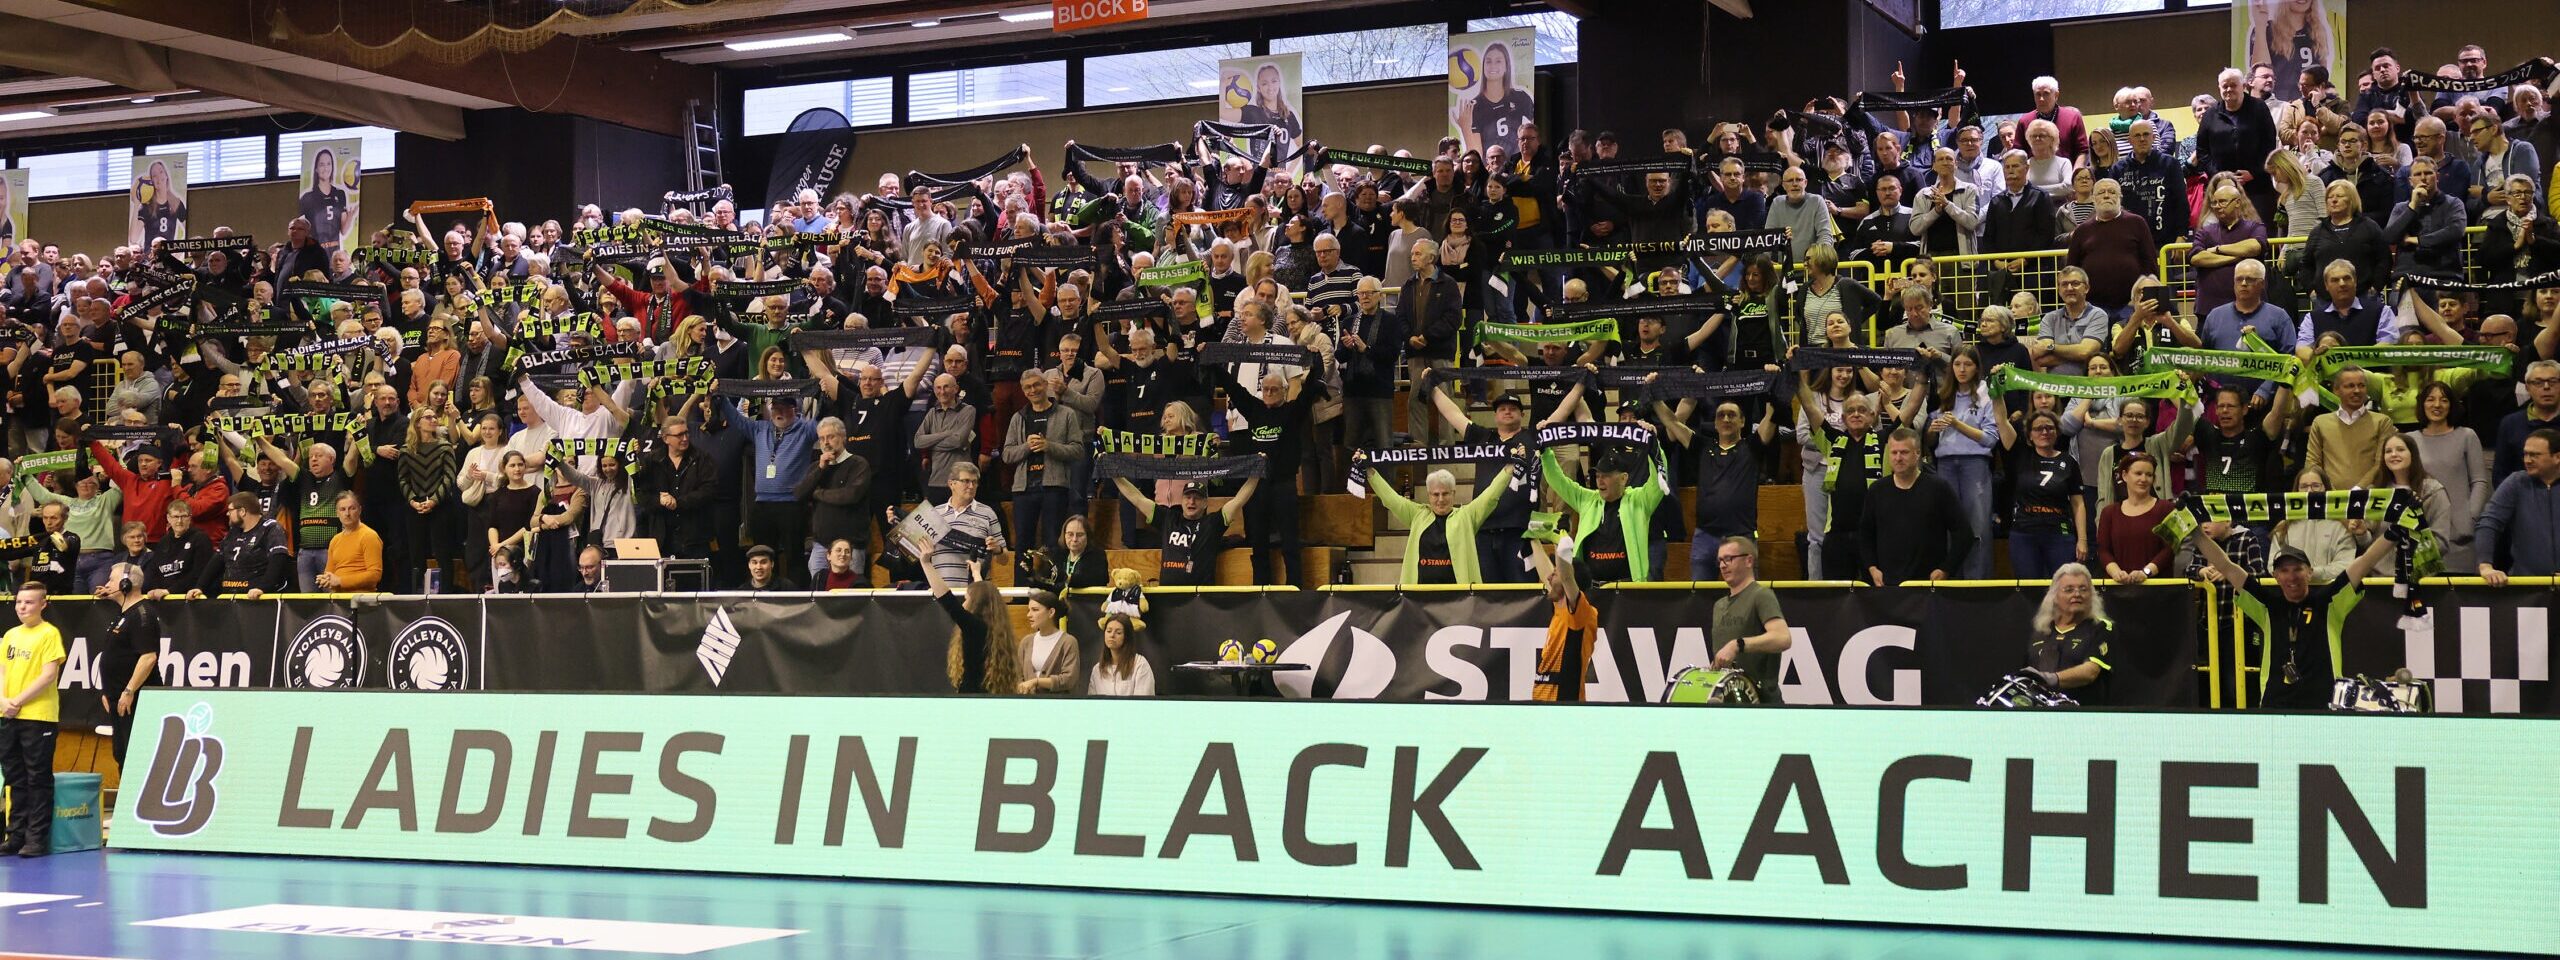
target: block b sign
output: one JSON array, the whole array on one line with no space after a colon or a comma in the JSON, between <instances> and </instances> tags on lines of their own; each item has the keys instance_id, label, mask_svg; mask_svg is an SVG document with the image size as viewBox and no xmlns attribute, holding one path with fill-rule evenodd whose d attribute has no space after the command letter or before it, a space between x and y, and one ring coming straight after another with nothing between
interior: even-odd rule
<instances>
[{"instance_id":1,"label":"block b sign","mask_svg":"<svg viewBox=\"0 0 2560 960\"><path fill-rule=\"evenodd\" d=\"M1053 29L1057 32L1066 32L1146 19L1149 12L1149 0L1053 0Z\"/></svg>"},{"instance_id":2,"label":"block b sign","mask_svg":"<svg viewBox=\"0 0 2560 960\"><path fill-rule=\"evenodd\" d=\"M111 842L131 848L1030 885L2045 930L2067 917L2074 931L2560 954L2560 821L2548 816L2549 785L2560 777L2560 719L1791 708L1669 711L1549 706L1200 701L665 696L150 690L137 708L135 820Z\"/></svg>"}]
</instances>

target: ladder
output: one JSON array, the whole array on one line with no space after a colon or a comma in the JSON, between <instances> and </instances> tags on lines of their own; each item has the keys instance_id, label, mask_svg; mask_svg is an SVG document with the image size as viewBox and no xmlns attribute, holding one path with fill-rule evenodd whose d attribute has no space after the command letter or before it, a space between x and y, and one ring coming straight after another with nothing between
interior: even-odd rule
<instances>
[{"instance_id":1,"label":"ladder","mask_svg":"<svg viewBox=\"0 0 2560 960\"><path fill-rule=\"evenodd\" d=\"M707 191L726 181L722 166L722 138L716 104L707 107L702 100L690 100L685 107L685 126L687 131L686 170L687 180L692 191Z\"/></svg>"}]
</instances>

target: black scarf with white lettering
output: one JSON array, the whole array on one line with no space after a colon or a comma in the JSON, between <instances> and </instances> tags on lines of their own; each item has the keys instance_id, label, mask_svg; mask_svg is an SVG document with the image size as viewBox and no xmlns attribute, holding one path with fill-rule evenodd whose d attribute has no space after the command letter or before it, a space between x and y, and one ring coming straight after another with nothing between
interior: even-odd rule
<instances>
[{"instance_id":1,"label":"black scarf with white lettering","mask_svg":"<svg viewBox=\"0 0 2560 960\"><path fill-rule=\"evenodd\" d=\"M910 170L907 174L903 185L911 192L916 186L943 187L969 184L980 179L988 177L1022 162L1028 158L1028 154L1018 147L997 158L962 171L939 174L932 174Z\"/></svg>"},{"instance_id":2,"label":"black scarf with white lettering","mask_svg":"<svg viewBox=\"0 0 2560 960\"><path fill-rule=\"evenodd\" d=\"M2401 88L2444 92L2469 93L2503 90L2521 84L2540 84L2560 73L2551 58L2543 57L2523 63L2502 73L2477 79L2449 78L2413 72L2403 72L2400 84Z\"/></svg>"}]
</instances>

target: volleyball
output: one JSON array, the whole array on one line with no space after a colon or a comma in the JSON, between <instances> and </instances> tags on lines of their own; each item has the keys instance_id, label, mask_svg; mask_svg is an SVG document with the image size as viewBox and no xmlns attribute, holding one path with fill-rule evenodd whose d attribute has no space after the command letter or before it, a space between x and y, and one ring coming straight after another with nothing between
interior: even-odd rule
<instances>
[{"instance_id":1,"label":"volleyball","mask_svg":"<svg viewBox=\"0 0 2560 960\"><path fill-rule=\"evenodd\" d=\"M1228 663L1243 662L1244 658L1244 648L1240 642L1234 639L1229 639L1221 642L1218 648L1219 661Z\"/></svg>"},{"instance_id":2,"label":"volleyball","mask_svg":"<svg viewBox=\"0 0 2560 960\"><path fill-rule=\"evenodd\" d=\"M1252 646L1250 652L1250 662L1261 664L1267 664L1275 662L1278 654L1278 648L1274 641L1268 638L1263 638L1256 641Z\"/></svg>"},{"instance_id":3,"label":"volleyball","mask_svg":"<svg viewBox=\"0 0 2560 960\"><path fill-rule=\"evenodd\" d=\"M341 162L338 167L338 178L342 186L348 189L353 189L358 186L360 173L358 165L352 162Z\"/></svg>"},{"instance_id":4,"label":"volleyball","mask_svg":"<svg viewBox=\"0 0 2560 960\"><path fill-rule=\"evenodd\" d=\"M1449 56L1449 83L1452 88L1458 90L1466 90L1474 87L1479 77L1479 55L1476 50L1469 48L1460 48L1452 51Z\"/></svg>"},{"instance_id":5,"label":"volleyball","mask_svg":"<svg viewBox=\"0 0 2560 960\"><path fill-rule=\"evenodd\" d=\"M1253 100L1253 93L1242 73L1226 78L1222 94L1225 105L1231 110L1240 110Z\"/></svg>"}]
</instances>

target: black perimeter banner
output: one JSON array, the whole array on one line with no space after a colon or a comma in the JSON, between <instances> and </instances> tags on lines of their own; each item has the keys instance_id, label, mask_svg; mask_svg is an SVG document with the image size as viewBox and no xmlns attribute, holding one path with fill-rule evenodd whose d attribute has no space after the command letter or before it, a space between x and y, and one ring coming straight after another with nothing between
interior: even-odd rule
<instances>
[{"instance_id":1,"label":"black perimeter banner","mask_svg":"<svg viewBox=\"0 0 2560 960\"><path fill-rule=\"evenodd\" d=\"M790 694L895 694L948 692L945 658L953 627L938 605L923 595L524 596L163 602L160 683L176 687ZM1215 658L1220 641L1273 639L1282 660L1314 668L1281 676L1285 696L1336 699L1526 701L1551 607L1534 589L1154 594L1139 643L1166 695L1226 692L1175 665ZM1782 659L1780 690L1790 704L1967 705L2022 663L2041 587L1892 588L1809 587L1779 593L1797 644ZM2435 685L2440 712L2560 714L2560 691L2550 682L2550 590L2421 587L2435 611L2433 631L2401 632L2398 606L2377 590L2348 620L2346 672L2385 676L2404 666ZM1603 626L1588 697L1597 702L1659 702L1671 675L1712 655L1706 631L1719 590L1629 588L1597 591ZM2115 627L2110 698L2114 706L2201 707L2205 657L2195 590L2176 587L2103 587ZM97 694L101 639L117 611L102 601L61 601L47 610L72 654L62 677L64 722L81 728L105 722ZM1076 596L1070 626L1093 661L1100 597ZM2226 628L2214 650L2228 671L2238 654Z\"/></svg>"}]
</instances>

